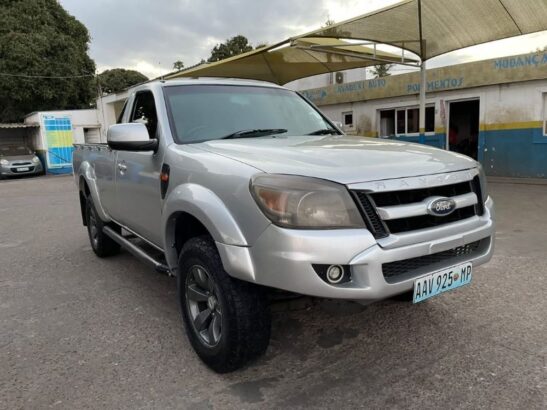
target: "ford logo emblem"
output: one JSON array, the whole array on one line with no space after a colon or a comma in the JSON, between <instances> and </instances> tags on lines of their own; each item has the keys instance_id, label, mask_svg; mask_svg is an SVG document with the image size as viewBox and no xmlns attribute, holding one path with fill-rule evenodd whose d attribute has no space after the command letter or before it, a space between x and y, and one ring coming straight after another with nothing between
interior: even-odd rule
<instances>
[{"instance_id":1,"label":"ford logo emblem","mask_svg":"<svg viewBox=\"0 0 547 410\"><path fill-rule=\"evenodd\" d=\"M456 207L456 203L453 199L447 198L438 198L429 202L427 208L428 213L435 216L445 216L450 214L455 211Z\"/></svg>"}]
</instances>

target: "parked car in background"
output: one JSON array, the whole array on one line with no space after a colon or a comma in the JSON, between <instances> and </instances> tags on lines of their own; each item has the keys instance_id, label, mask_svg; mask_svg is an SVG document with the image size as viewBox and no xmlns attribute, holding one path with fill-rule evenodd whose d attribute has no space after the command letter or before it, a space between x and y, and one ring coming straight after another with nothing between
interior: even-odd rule
<instances>
[{"instance_id":1,"label":"parked car in background","mask_svg":"<svg viewBox=\"0 0 547 410\"><path fill-rule=\"evenodd\" d=\"M40 175L44 173L44 169L40 160L33 150L24 145L0 145L0 179L7 177L26 175Z\"/></svg>"},{"instance_id":2,"label":"parked car in background","mask_svg":"<svg viewBox=\"0 0 547 410\"><path fill-rule=\"evenodd\" d=\"M117 124L108 128L107 144L78 145L74 152L74 175L78 186L83 224L87 226L91 247L100 258L111 255L123 247L161 271L176 275L183 322L192 345L203 361L219 373L235 370L265 351L270 337L269 289L273 288L306 295L368 303L402 294L415 303L470 283L475 267L487 262L492 256L494 241L494 210L481 165L469 157L419 144L346 136L311 103L294 91L262 82L205 79L148 83L138 87L128 100Z\"/></svg>"}]
</instances>

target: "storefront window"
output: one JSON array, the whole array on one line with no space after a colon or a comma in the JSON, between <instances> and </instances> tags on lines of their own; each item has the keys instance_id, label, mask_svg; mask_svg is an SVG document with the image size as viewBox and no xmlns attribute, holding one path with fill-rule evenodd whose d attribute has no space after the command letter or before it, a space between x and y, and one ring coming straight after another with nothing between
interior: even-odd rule
<instances>
[{"instance_id":1,"label":"storefront window","mask_svg":"<svg viewBox=\"0 0 547 410\"><path fill-rule=\"evenodd\" d=\"M396 134L405 134L406 132L406 110L398 110L397 113L397 123Z\"/></svg>"},{"instance_id":2,"label":"storefront window","mask_svg":"<svg viewBox=\"0 0 547 410\"><path fill-rule=\"evenodd\" d=\"M346 126L353 126L353 112L344 112L343 114L342 112L343 125Z\"/></svg>"},{"instance_id":3,"label":"storefront window","mask_svg":"<svg viewBox=\"0 0 547 410\"><path fill-rule=\"evenodd\" d=\"M430 107L426 107L425 128L425 132L434 132L435 128L435 107L433 106L428 106Z\"/></svg>"},{"instance_id":4,"label":"storefront window","mask_svg":"<svg viewBox=\"0 0 547 410\"><path fill-rule=\"evenodd\" d=\"M408 109L406 110L407 114L407 134L414 133L418 133L419 131L419 112L418 108L411 108L413 109Z\"/></svg>"},{"instance_id":5,"label":"storefront window","mask_svg":"<svg viewBox=\"0 0 547 410\"><path fill-rule=\"evenodd\" d=\"M397 135L414 134L419 134L419 109L415 107L409 108L406 107L397 109L380 111L380 136L388 136L392 135L394 130ZM433 133L435 128L435 107L433 106L426 107L425 130L426 133Z\"/></svg>"}]
</instances>

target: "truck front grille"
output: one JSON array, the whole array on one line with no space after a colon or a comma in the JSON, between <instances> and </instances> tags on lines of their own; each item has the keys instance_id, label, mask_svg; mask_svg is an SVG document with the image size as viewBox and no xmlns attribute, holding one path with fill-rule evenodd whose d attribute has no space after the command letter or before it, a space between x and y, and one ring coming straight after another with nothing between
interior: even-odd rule
<instances>
[{"instance_id":1,"label":"truck front grille","mask_svg":"<svg viewBox=\"0 0 547 410\"><path fill-rule=\"evenodd\" d=\"M427 215L390 220L385 222L388 227L390 232L394 233L398 233L411 231L421 229L431 228L469 218L476 215L474 207L475 206L465 207L466 208L456 209L451 215L438 217L439 216Z\"/></svg>"},{"instance_id":2,"label":"truck front grille","mask_svg":"<svg viewBox=\"0 0 547 410\"><path fill-rule=\"evenodd\" d=\"M362 191L353 191L354 198L355 198L360 208L368 229L373 235L377 239L383 238L389 235L387 228L382 221L377 213L375 208L366 192Z\"/></svg>"},{"instance_id":3,"label":"truck front grille","mask_svg":"<svg viewBox=\"0 0 547 410\"><path fill-rule=\"evenodd\" d=\"M435 271L469 260L485 251L490 244L490 238L487 238L444 251L428 255L382 264L383 275L388 283L394 283L417 276L421 274Z\"/></svg>"},{"instance_id":4,"label":"truck front grille","mask_svg":"<svg viewBox=\"0 0 547 410\"><path fill-rule=\"evenodd\" d=\"M467 219L477 215L482 215L484 211L484 206L481 195L479 178L477 176L472 180L455 184L424 188L385 192L351 191L360 209L368 228L375 238L379 239L387 236L391 233L401 233L424 229L434 228L442 225ZM390 207L409 205L421 205L426 198L439 197L456 197L474 192L477 199L476 204L459 208L447 216L436 216L427 214L424 206L424 214L403 216L396 219L382 219L377 208L394 209Z\"/></svg>"}]
</instances>

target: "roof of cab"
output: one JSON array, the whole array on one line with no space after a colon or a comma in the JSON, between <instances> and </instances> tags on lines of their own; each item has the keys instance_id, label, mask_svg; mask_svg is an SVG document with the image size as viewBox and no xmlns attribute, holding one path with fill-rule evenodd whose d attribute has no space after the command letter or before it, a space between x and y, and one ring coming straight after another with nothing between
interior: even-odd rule
<instances>
[{"instance_id":1,"label":"roof of cab","mask_svg":"<svg viewBox=\"0 0 547 410\"><path fill-rule=\"evenodd\" d=\"M204 77L200 78L196 78L165 80L156 80L147 84L160 83L164 87L170 86L191 85L231 85L254 86L258 86L276 88L285 88L276 84L264 81L232 78L221 78Z\"/></svg>"}]
</instances>

